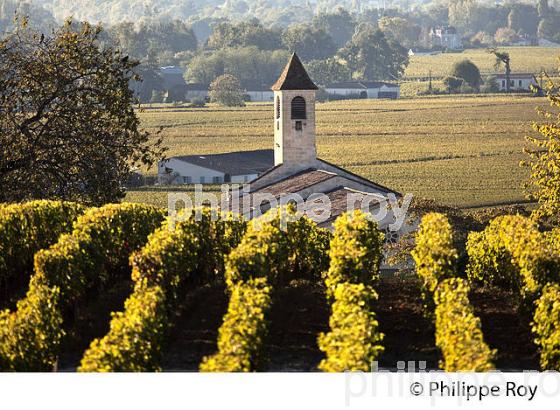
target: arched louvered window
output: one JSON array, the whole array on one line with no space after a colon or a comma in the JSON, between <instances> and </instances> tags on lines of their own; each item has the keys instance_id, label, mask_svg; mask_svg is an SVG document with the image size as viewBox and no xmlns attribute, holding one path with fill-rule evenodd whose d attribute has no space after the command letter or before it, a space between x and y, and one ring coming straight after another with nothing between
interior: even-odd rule
<instances>
[{"instance_id":1,"label":"arched louvered window","mask_svg":"<svg viewBox=\"0 0 560 410\"><path fill-rule=\"evenodd\" d=\"M300 96L294 97L291 103L291 116L292 120L301 120L306 119L306 103L304 98Z\"/></svg>"},{"instance_id":2,"label":"arched louvered window","mask_svg":"<svg viewBox=\"0 0 560 410\"><path fill-rule=\"evenodd\" d=\"M277 97L276 102L276 119L280 119L280 99L281 98Z\"/></svg>"}]
</instances>

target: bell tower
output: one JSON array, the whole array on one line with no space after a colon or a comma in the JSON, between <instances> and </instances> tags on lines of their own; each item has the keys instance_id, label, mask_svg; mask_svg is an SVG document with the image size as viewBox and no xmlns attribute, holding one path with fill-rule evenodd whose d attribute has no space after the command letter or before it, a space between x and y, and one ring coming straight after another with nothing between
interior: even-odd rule
<instances>
[{"instance_id":1,"label":"bell tower","mask_svg":"<svg viewBox=\"0 0 560 410\"><path fill-rule=\"evenodd\" d=\"M274 151L275 165L282 164L291 168L302 168L313 163L316 159L315 108L315 95L318 88L310 78L298 56L294 53L277 81L271 88L274 92Z\"/></svg>"}]
</instances>

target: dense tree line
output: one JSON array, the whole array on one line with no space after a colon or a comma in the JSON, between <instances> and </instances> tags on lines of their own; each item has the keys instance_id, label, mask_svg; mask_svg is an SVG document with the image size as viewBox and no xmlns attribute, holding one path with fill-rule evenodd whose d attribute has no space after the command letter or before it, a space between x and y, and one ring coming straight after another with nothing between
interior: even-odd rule
<instances>
[{"instance_id":1,"label":"dense tree line","mask_svg":"<svg viewBox=\"0 0 560 410\"><path fill-rule=\"evenodd\" d=\"M441 47L433 41L430 32L433 27L450 25L454 27L466 47L491 47L512 44L521 40L534 42L538 38L560 42L560 16L554 0L537 0L533 3L506 3L499 5L484 0L445 0L406 7L379 9L370 1L345 1L317 0L308 2L291 0L227 0L217 11L213 0L187 1L181 6L174 0L158 0L144 4L141 11L137 5L128 7L129 16L107 26L103 41L142 63L138 69L145 82L132 85L143 100L150 99L154 92L162 92L163 83L158 67L174 65L185 68L187 81L208 84L220 75L232 74L243 84L270 85L279 74L290 51L298 53L319 85L352 79L369 80L391 80L401 77L408 62L407 49L412 48L426 48ZM0 0L0 29L10 30L8 22L14 12L27 13L40 30L48 30L55 20L47 11L19 0ZM60 0L54 5L49 0L40 0L37 4L43 4L58 18L62 13ZM99 5L102 9L112 3L111 13L119 13L124 4L116 0ZM86 6L78 0L67 10L80 11ZM86 15L94 19L102 17ZM347 8L336 7L341 4Z\"/></svg>"},{"instance_id":2,"label":"dense tree line","mask_svg":"<svg viewBox=\"0 0 560 410\"><path fill-rule=\"evenodd\" d=\"M289 57L289 52L285 50L278 50L272 51L260 50L253 46L247 46L245 47L229 47L206 52L201 52L190 61L187 69L186 76L188 81L197 83L208 84L218 77L224 74L230 74L234 76L244 84L270 85L277 79L281 72Z\"/></svg>"},{"instance_id":3,"label":"dense tree line","mask_svg":"<svg viewBox=\"0 0 560 410\"><path fill-rule=\"evenodd\" d=\"M140 25L156 20L168 21L179 20L192 25L194 31L201 42L205 42L215 28L223 21L242 22L251 22L256 19L262 24L261 31L246 30L249 36L257 34L264 37L262 45L257 38L241 40L263 49L275 50L274 41L278 47L279 36L267 30L278 31L294 25L311 23L313 27L329 34L338 49L342 47L351 39L357 23L377 24L378 20L385 19L379 26L385 33L393 35L404 46L429 46L429 27L448 25L456 27L463 38L468 41L472 39L477 45L482 41L491 41L500 29L507 29L521 37L536 37L560 41L560 19L558 11L558 0L530 0L522 2L496 2L488 0L442 0L420 1L389 0L384 2L385 8L380 9L378 0L182 0L149 0L145 2L131 2L123 0L33 0L34 6L30 6L31 0L1 0L0 5L0 20L2 13L3 4L13 4L42 11L48 10L49 19L55 18L60 21L70 15L79 20L98 22L112 26L131 21Z\"/></svg>"}]
</instances>

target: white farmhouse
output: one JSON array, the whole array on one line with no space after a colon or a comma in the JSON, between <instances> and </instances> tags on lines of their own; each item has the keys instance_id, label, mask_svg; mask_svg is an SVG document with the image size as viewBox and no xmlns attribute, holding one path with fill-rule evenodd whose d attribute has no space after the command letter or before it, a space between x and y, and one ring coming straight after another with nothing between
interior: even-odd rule
<instances>
[{"instance_id":1,"label":"white farmhouse","mask_svg":"<svg viewBox=\"0 0 560 410\"><path fill-rule=\"evenodd\" d=\"M400 97L400 86L397 84L384 82L362 81L350 81L346 82L341 82L332 84L326 87L325 90L330 98L345 98L382 99L396 99Z\"/></svg>"},{"instance_id":2,"label":"white farmhouse","mask_svg":"<svg viewBox=\"0 0 560 410\"><path fill-rule=\"evenodd\" d=\"M533 74L527 73L516 73L514 74L510 74L510 91L531 91L531 86L537 86L537 83ZM507 91L507 82L505 74L498 74L496 77L500 91Z\"/></svg>"},{"instance_id":3,"label":"white farmhouse","mask_svg":"<svg viewBox=\"0 0 560 410\"><path fill-rule=\"evenodd\" d=\"M239 183L250 182L272 166L274 162L274 154L272 149L241 152L233 152L221 154L179 156L171 157L158 163L158 183L166 185L189 184L206 184Z\"/></svg>"}]
</instances>

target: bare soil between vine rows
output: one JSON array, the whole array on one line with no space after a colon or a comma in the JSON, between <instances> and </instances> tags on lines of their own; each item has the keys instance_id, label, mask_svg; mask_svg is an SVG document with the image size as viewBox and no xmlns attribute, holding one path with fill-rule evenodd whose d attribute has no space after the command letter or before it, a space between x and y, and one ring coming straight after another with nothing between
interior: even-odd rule
<instances>
[{"instance_id":1,"label":"bare soil between vine rows","mask_svg":"<svg viewBox=\"0 0 560 410\"><path fill-rule=\"evenodd\" d=\"M320 332L328 332L330 309L322 286L308 281L300 280L280 289L275 292L269 318L269 330L259 362L258 370L269 372L318 372L318 365L325 355L318 348L317 339ZM396 371L398 362L413 363L416 370L422 365L428 370L437 369L441 356L435 344L435 330L433 321L425 316L418 279L413 277L384 276L378 284L379 299L373 306L379 325L379 331L384 334L383 345L385 349L379 360L379 369ZM186 293L175 317L163 351L162 367L164 371L197 372L203 358L216 352L218 332L228 305L228 295L224 283L215 283ZM530 314L520 306L513 292L490 286L474 286L469 297L476 313L480 319L485 340L491 348L497 349L496 367L501 370L538 370L538 355L530 329ZM123 302L130 290L128 284L124 284L109 291L85 311L79 312L75 328L70 331L72 338L64 343L59 369L70 371L75 370L83 353L93 338L103 336L109 328L109 312L122 309Z\"/></svg>"},{"instance_id":2,"label":"bare soil between vine rows","mask_svg":"<svg viewBox=\"0 0 560 410\"><path fill-rule=\"evenodd\" d=\"M495 364L498 369L506 371L539 370L539 357L537 348L533 341L534 337L531 331L530 325L532 318L527 308L523 307L513 291L506 290L493 286L475 286L471 291L469 298L476 314L481 320L481 326L485 341L492 348L497 349Z\"/></svg>"}]
</instances>

